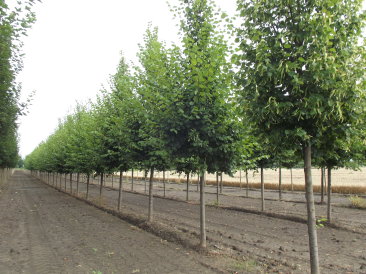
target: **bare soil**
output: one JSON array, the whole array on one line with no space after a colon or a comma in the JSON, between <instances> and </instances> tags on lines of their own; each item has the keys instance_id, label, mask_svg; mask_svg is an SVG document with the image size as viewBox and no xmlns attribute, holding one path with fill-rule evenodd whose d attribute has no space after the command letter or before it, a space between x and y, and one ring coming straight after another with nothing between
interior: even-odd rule
<instances>
[{"instance_id":1,"label":"bare soil","mask_svg":"<svg viewBox=\"0 0 366 274\"><path fill-rule=\"evenodd\" d=\"M168 273L206 273L229 272L241 263L226 256L216 256L212 254L201 254L191 249L187 249L176 243L166 241L133 225L70 196L62 193L21 171L16 171L6 185L1 185L0 202L0 273ZM140 198L144 196L135 195Z\"/></svg>"},{"instance_id":2,"label":"bare soil","mask_svg":"<svg viewBox=\"0 0 366 274\"><path fill-rule=\"evenodd\" d=\"M224 256L229 256L238 260L233 266L228 268L217 262L216 267L232 273L262 272L269 273L309 273L309 261L307 227L305 221L306 212L303 193L284 193L284 201L277 201L278 193L272 191L266 192L266 209L264 213L260 212L259 191L250 190L250 198L245 198L245 191L231 188L224 188L224 193L220 195L218 207L216 203L215 187L209 186L207 190L208 207L206 212L208 245L208 254L217 254L217 258ZM348 197L340 195L334 195L334 201L332 225L318 228L318 237L320 261L322 273L366 273L366 222L365 217L366 211L348 208ZM156 229L149 227L139 226L173 242L177 242L186 247L193 248L199 244L199 216L198 193L195 186L190 185L189 202L182 201L186 198L185 186L181 184L166 184L166 198L163 198L163 186L160 182L155 184L154 194L160 196L154 199L154 221L163 225ZM134 187L135 192L131 192L131 183L124 181L122 200L123 205L119 214L123 218L133 220L146 218L148 207L148 198L145 193L145 182L135 182ZM90 185L89 201L107 208L112 212L116 212L118 193L116 180L112 188L112 181L106 181L108 188L103 188L102 200L99 199L99 185ZM317 204L317 215L320 219L325 213L325 205ZM80 196L85 196L85 184L79 184ZM76 195L76 185L74 181L72 192ZM68 182L66 192L71 190ZM64 192L64 183L60 185ZM130 216L139 216L134 219Z\"/></svg>"}]
</instances>

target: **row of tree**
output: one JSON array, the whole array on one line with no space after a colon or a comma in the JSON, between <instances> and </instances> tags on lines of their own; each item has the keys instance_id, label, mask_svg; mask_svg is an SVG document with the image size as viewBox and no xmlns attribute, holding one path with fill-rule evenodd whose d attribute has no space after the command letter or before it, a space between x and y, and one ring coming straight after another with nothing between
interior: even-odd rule
<instances>
[{"instance_id":1,"label":"row of tree","mask_svg":"<svg viewBox=\"0 0 366 274\"><path fill-rule=\"evenodd\" d=\"M167 46L158 39L157 29L148 28L138 54L140 64L131 68L122 57L115 75L111 76L111 87L109 91L103 91L97 102L77 107L75 113L68 115L46 142L41 143L26 159L26 168L48 172L99 174L116 171L122 172L135 168L150 170L150 194L149 220L152 220L152 180L154 172L172 169L188 174L197 172L200 176L201 214L201 246L205 247L204 172L225 172L229 174L237 168L292 167L300 162L304 163L307 204L311 267L313 273L319 272L314 202L311 177L311 163L328 168L329 172L335 167L356 166L365 161L365 48L362 33L365 23L365 13L361 11L362 1L323 0L319 1L238 1L240 27L234 28L231 19L216 10L212 2L205 0L181 0L179 6L171 9L181 18L181 46ZM233 33L236 37L236 45L228 46L227 35Z\"/></svg>"},{"instance_id":2,"label":"row of tree","mask_svg":"<svg viewBox=\"0 0 366 274\"><path fill-rule=\"evenodd\" d=\"M4 0L0 0L0 90L0 168L6 168L15 167L19 162L18 147L17 122L18 116L24 114L25 104L20 102L20 96L21 86L16 82L16 77L22 68L22 58L20 38L24 36L26 31L34 21L35 17L31 11L31 7L35 2L31 0L25 3L18 1L18 6L12 10L8 7Z\"/></svg>"}]
</instances>

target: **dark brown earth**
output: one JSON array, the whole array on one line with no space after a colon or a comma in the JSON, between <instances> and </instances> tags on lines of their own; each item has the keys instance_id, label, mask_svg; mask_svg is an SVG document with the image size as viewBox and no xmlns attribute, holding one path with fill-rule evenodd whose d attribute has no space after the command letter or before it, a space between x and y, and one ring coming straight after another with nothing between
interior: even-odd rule
<instances>
[{"instance_id":1,"label":"dark brown earth","mask_svg":"<svg viewBox=\"0 0 366 274\"><path fill-rule=\"evenodd\" d=\"M103 190L102 205L110 211L132 223L134 228L140 227L172 242L168 244L163 239L164 247L178 243L184 254L189 252L195 258L194 262L202 268L202 264L211 266L211 271L218 270L229 273L263 272L268 273L309 273L309 262L307 230L304 220L306 211L302 193L284 193L285 201L276 201L276 193L270 192L266 193L266 215L259 213L260 206L256 191L250 191L251 198L244 198L245 191L240 192L236 189L224 188L224 194L220 195L220 204L231 209L220 208L216 206L213 186L207 188L208 207L206 212L207 222L208 250L206 256L193 251L199 242L199 208L197 202L198 197L195 186L191 186L189 203L183 201L187 195L183 190L184 186L177 184L167 184L166 196L170 199L154 198L154 222L151 226L145 222L147 212L148 198L142 193L125 192L131 189L131 184L125 182L121 212L117 214L116 210L118 193L116 181L112 190L110 180ZM335 227L323 227L318 229L319 250L322 273L366 273L366 248L365 211L346 207L347 198L335 196L336 206L333 208ZM88 214L89 218L83 222L83 227L91 228L90 234L93 238L107 234L99 245L116 252L114 247L116 240L109 244L108 239L119 239L124 232L123 226L132 227L117 218L117 229L104 221L96 227L94 217L99 214L112 217L80 202L75 199L43 186L34 180L26 179L30 182L48 191L35 197L35 203L49 196L54 196L50 200L57 205L58 214L66 214L71 209L65 205L73 204L73 208L82 214L86 211L99 212ZM67 227L70 221L66 218L59 221L59 226L67 228L63 237L67 239L73 233L81 237L74 227ZM99 185L91 185L89 201L99 205ZM203 272L192 268L182 269L178 267L176 271L169 270L164 272ZM162 183L155 183L155 194L163 195ZM134 189L144 193L144 182L134 184ZM85 197L85 184L79 184L80 197ZM317 205L318 212L323 215L325 211L325 205ZM182 258L178 255L169 255L172 251L166 251L168 258ZM96 255L93 248L98 248L95 243L89 255ZM83 272L99 268L93 265ZM70 192L70 184L67 180L66 191ZM76 185L73 181L73 194L76 195ZM135 268L144 271L137 261ZM26 175L17 172L16 176L21 177ZM62 191L64 191L64 179L62 179ZM54 185L52 175L49 181ZM120 269L127 273L132 270ZM267 216L277 214L276 218ZM130 236L134 239L141 236ZM1 244L0 250L4 250ZM130 242L128 245L134 247ZM78 217L74 219L80 221Z\"/></svg>"},{"instance_id":2,"label":"dark brown earth","mask_svg":"<svg viewBox=\"0 0 366 274\"><path fill-rule=\"evenodd\" d=\"M166 241L133 225L52 188L23 172L17 171L11 178L7 184L2 186L0 196L0 273L168 273L215 273L233 269L239 262L226 256L222 257L201 254L177 244Z\"/></svg>"}]
</instances>

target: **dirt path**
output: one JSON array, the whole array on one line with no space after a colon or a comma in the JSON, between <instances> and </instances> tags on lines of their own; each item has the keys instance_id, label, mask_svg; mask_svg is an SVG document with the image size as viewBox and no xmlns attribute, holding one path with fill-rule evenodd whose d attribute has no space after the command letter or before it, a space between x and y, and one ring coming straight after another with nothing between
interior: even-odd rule
<instances>
[{"instance_id":1,"label":"dirt path","mask_svg":"<svg viewBox=\"0 0 366 274\"><path fill-rule=\"evenodd\" d=\"M215 267L211 268L206 266L217 264L217 258L210 256L205 256L176 244L167 242L134 226L65 194L61 193L26 174L18 171L12 176L7 188L0 193L0 273L7 273L213 273L217 272ZM224 268L226 262L230 266L233 262L229 259L222 258L219 265Z\"/></svg>"},{"instance_id":2,"label":"dirt path","mask_svg":"<svg viewBox=\"0 0 366 274\"><path fill-rule=\"evenodd\" d=\"M265 272L298 273L305 273L309 271L309 262L307 228L305 223L291 221L235 210L230 210L214 207L207 207L206 217L207 221L207 233L209 244L209 249L211 253L227 254L248 259L261 267ZM355 232L339 229L325 227L318 229L318 237L321 269L323 273L366 273L366 232ZM193 190L190 194L190 203L169 199L155 198L154 203L155 220L167 224L173 231L178 231L181 238L190 243L199 244L199 210L196 200L196 194ZM122 213L147 216L148 197L142 194L124 192L122 197L123 201ZM268 201L268 208L281 205L285 204L288 213L299 211L299 216L303 215L305 205L299 201L291 202L284 202ZM102 201L103 205L109 208L116 208L118 193L117 189L104 188ZM245 199L228 195L220 195L221 203L235 203L239 198L242 203L256 204L256 199ZM177 199L184 199L185 193L170 184L167 196ZM89 200L99 203L99 185L91 185ZM135 190L144 191L144 183L135 184ZM85 194L85 184L80 184L80 195ZM155 189L155 193L162 194L161 184ZM215 194L209 194L208 197L212 203ZM352 209L336 207L336 210L341 209L350 210ZM125 189L130 189L130 185L125 184ZM75 194L75 183L73 190Z\"/></svg>"}]
</instances>

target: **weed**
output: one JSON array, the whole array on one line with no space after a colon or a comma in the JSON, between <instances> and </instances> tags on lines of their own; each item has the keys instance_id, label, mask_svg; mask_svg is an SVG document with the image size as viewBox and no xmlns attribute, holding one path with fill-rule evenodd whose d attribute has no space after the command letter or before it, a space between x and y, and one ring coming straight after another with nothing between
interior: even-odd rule
<instances>
[{"instance_id":1,"label":"weed","mask_svg":"<svg viewBox=\"0 0 366 274\"><path fill-rule=\"evenodd\" d=\"M328 219L324 217L322 217L316 220L316 227L319 228L323 228L328 221Z\"/></svg>"},{"instance_id":2,"label":"weed","mask_svg":"<svg viewBox=\"0 0 366 274\"><path fill-rule=\"evenodd\" d=\"M255 271L255 270L257 266L257 262L253 260L249 260L245 261L235 261L231 266L235 272L234 273L238 271L252 272Z\"/></svg>"},{"instance_id":3,"label":"weed","mask_svg":"<svg viewBox=\"0 0 366 274\"><path fill-rule=\"evenodd\" d=\"M351 203L351 207L361 209L366 209L366 199L363 198L356 195L354 196L349 197L349 199Z\"/></svg>"}]
</instances>

